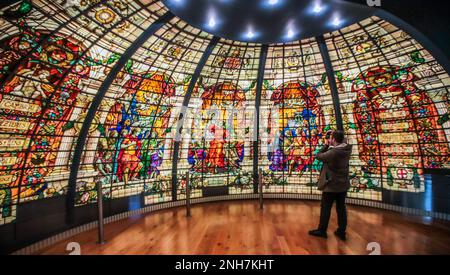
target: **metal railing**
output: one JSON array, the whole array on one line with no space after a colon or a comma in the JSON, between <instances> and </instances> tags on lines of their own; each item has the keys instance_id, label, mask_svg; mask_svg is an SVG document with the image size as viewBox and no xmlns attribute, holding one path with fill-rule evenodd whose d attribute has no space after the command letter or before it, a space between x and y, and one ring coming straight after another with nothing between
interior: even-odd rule
<instances>
[{"instance_id":1,"label":"metal railing","mask_svg":"<svg viewBox=\"0 0 450 275\"><path fill-rule=\"evenodd\" d=\"M258 171L258 184L259 202L259 207L261 211L263 208L263 172L261 168Z\"/></svg>"},{"instance_id":2,"label":"metal railing","mask_svg":"<svg viewBox=\"0 0 450 275\"><path fill-rule=\"evenodd\" d=\"M103 203L103 199L102 184L98 182L97 187L97 197L98 219L97 227L98 233L98 244L105 244L106 242L104 236L104 226ZM189 171L187 171L185 175L185 186L186 204L185 202L186 210L186 217L191 217L191 193L190 182L191 180ZM258 170L258 189L259 209L262 210L264 209L263 180L263 171L260 167Z\"/></svg>"},{"instance_id":3,"label":"metal railing","mask_svg":"<svg viewBox=\"0 0 450 275\"><path fill-rule=\"evenodd\" d=\"M97 196L98 216L98 244L102 244L106 243L105 239L104 238L104 226L103 207L103 198L102 187L102 183L98 182L100 183L97 183Z\"/></svg>"},{"instance_id":4,"label":"metal railing","mask_svg":"<svg viewBox=\"0 0 450 275\"><path fill-rule=\"evenodd\" d=\"M185 188L186 196L186 217L191 217L190 202L190 174L188 170L186 173L186 184Z\"/></svg>"}]
</instances>

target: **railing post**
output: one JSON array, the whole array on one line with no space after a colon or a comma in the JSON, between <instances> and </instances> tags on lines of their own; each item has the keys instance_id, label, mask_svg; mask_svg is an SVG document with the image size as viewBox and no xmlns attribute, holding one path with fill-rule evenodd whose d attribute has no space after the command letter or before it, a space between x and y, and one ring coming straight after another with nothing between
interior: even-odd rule
<instances>
[{"instance_id":1,"label":"railing post","mask_svg":"<svg viewBox=\"0 0 450 275\"><path fill-rule=\"evenodd\" d=\"M190 174L188 170L186 173L186 191L185 189L186 195L186 216L189 217L191 216L190 207L190 186L189 188L190 182Z\"/></svg>"},{"instance_id":2,"label":"railing post","mask_svg":"<svg viewBox=\"0 0 450 275\"><path fill-rule=\"evenodd\" d=\"M260 167L258 175L258 180L259 196L259 202L260 208L262 211L263 207L263 177L262 170Z\"/></svg>"},{"instance_id":3,"label":"railing post","mask_svg":"<svg viewBox=\"0 0 450 275\"><path fill-rule=\"evenodd\" d=\"M98 244L103 244L105 243L104 236L104 229L103 210L103 200L102 187L102 183L98 182L97 185L97 196L98 216Z\"/></svg>"}]
</instances>

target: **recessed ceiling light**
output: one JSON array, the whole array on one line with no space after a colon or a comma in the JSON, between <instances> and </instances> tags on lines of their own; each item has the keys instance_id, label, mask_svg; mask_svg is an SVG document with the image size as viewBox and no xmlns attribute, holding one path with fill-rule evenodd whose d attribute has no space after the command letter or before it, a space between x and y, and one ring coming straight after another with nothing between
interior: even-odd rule
<instances>
[{"instance_id":1,"label":"recessed ceiling light","mask_svg":"<svg viewBox=\"0 0 450 275\"><path fill-rule=\"evenodd\" d=\"M265 9L273 10L274 9L282 6L285 1L283 0L261 0L260 2L260 6ZM246 1L244 0L239 0L242 1Z\"/></svg>"},{"instance_id":2,"label":"recessed ceiling light","mask_svg":"<svg viewBox=\"0 0 450 275\"><path fill-rule=\"evenodd\" d=\"M287 25L286 28L285 39L290 39L294 38L297 34L298 32L295 24L295 20L290 20Z\"/></svg>"},{"instance_id":3,"label":"recessed ceiling light","mask_svg":"<svg viewBox=\"0 0 450 275\"><path fill-rule=\"evenodd\" d=\"M170 1L177 5L181 5L184 4L185 0L172 0Z\"/></svg>"},{"instance_id":4,"label":"recessed ceiling light","mask_svg":"<svg viewBox=\"0 0 450 275\"><path fill-rule=\"evenodd\" d=\"M252 40L260 36L260 34L257 30L256 32L253 25L249 25L248 24L247 29L242 35L245 40Z\"/></svg>"},{"instance_id":5,"label":"recessed ceiling light","mask_svg":"<svg viewBox=\"0 0 450 275\"><path fill-rule=\"evenodd\" d=\"M247 38L251 39L254 38L255 35L252 30L249 30L246 35L247 37Z\"/></svg>"},{"instance_id":6,"label":"recessed ceiling light","mask_svg":"<svg viewBox=\"0 0 450 275\"><path fill-rule=\"evenodd\" d=\"M216 26L216 22L214 18L215 17L210 17L209 22L208 20L208 25L210 28L214 28Z\"/></svg>"},{"instance_id":7,"label":"recessed ceiling light","mask_svg":"<svg viewBox=\"0 0 450 275\"><path fill-rule=\"evenodd\" d=\"M217 13L215 9L214 8L210 8L207 13L205 27L208 29L215 29L221 23L219 18L217 17Z\"/></svg>"},{"instance_id":8,"label":"recessed ceiling light","mask_svg":"<svg viewBox=\"0 0 450 275\"><path fill-rule=\"evenodd\" d=\"M333 20L333 26L338 27L342 24L341 18L340 20L339 17L335 17Z\"/></svg>"},{"instance_id":9,"label":"recessed ceiling light","mask_svg":"<svg viewBox=\"0 0 450 275\"><path fill-rule=\"evenodd\" d=\"M323 7L319 4L321 3L316 3L314 6L314 10L313 8L314 13L319 14L323 9Z\"/></svg>"},{"instance_id":10,"label":"recessed ceiling light","mask_svg":"<svg viewBox=\"0 0 450 275\"><path fill-rule=\"evenodd\" d=\"M323 4L323 1L321 0L310 1L313 3L308 7L307 12L309 15L317 16L322 14L328 9L327 5Z\"/></svg>"},{"instance_id":11,"label":"recessed ceiling light","mask_svg":"<svg viewBox=\"0 0 450 275\"><path fill-rule=\"evenodd\" d=\"M287 38L293 38L295 36L295 32L291 29L289 29L287 33Z\"/></svg>"},{"instance_id":12,"label":"recessed ceiling light","mask_svg":"<svg viewBox=\"0 0 450 275\"><path fill-rule=\"evenodd\" d=\"M338 16L335 16L333 20L332 24L337 27L338 26L340 26L342 22Z\"/></svg>"}]
</instances>

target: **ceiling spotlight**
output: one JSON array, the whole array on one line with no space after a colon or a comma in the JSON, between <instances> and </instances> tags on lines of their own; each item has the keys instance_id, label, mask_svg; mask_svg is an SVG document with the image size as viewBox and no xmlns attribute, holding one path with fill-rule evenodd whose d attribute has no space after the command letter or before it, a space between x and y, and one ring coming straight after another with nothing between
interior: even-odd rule
<instances>
[{"instance_id":1,"label":"ceiling spotlight","mask_svg":"<svg viewBox=\"0 0 450 275\"><path fill-rule=\"evenodd\" d=\"M260 36L261 34L261 33L255 30L253 25L249 24L250 25L247 25L246 29L247 30L242 33L242 38L245 40L252 40Z\"/></svg>"},{"instance_id":2,"label":"ceiling spotlight","mask_svg":"<svg viewBox=\"0 0 450 275\"><path fill-rule=\"evenodd\" d=\"M290 20L287 25L286 28L285 40L286 39L288 39L289 40L293 38L297 35L298 32L295 24L295 20Z\"/></svg>"},{"instance_id":3,"label":"ceiling spotlight","mask_svg":"<svg viewBox=\"0 0 450 275\"><path fill-rule=\"evenodd\" d=\"M341 21L339 18L340 17L335 16L332 23L334 27L335 25L336 27L340 26L342 22Z\"/></svg>"},{"instance_id":4,"label":"ceiling spotlight","mask_svg":"<svg viewBox=\"0 0 450 275\"><path fill-rule=\"evenodd\" d=\"M249 30L246 35L247 37L247 38L251 39L254 38L255 35L252 30Z\"/></svg>"},{"instance_id":5,"label":"ceiling spotlight","mask_svg":"<svg viewBox=\"0 0 450 275\"><path fill-rule=\"evenodd\" d=\"M287 38L293 38L295 35L294 31L291 29L289 29L287 33Z\"/></svg>"},{"instance_id":6,"label":"ceiling spotlight","mask_svg":"<svg viewBox=\"0 0 450 275\"><path fill-rule=\"evenodd\" d=\"M313 11L314 13L319 14L323 9L323 7L319 4L321 3L316 3L314 6Z\"/></svg>"},{"instance_id":7,"label":"ceiling spotlight","mask_svg":"<svg viewBox=\"0 0 450 275\"><path fill-rule=\"evenodd\" d=\"M172 0L171 2L175 4L176 5L183 5L185 1L186 0Z\"/></svg>"},{"instance_id":8,"label":"ceiling spotlight","mask_svg":"<svg viewBox=\"0 0 450 275\"><path fill-rule=\"evenodd\" d=\"M205 23L205 27L208 29L213 29L217 28L217 27L220 23L221 25L220 18L217 17L217 13L215 9L214 8L210 8L207 13L207 17L206 15L207 20Z\"/></svg>"},{"instance_id":9,"label":"ceiling spotlight","mask_svg":"<svg viewBox=\"0 0 450 275\"><path fill-rule=\"evenodd\" d=\"M214 18L215 17L210 17L209 22L208 20L208 25L210 28L214 28L216 26L216 22Z\"/></svg>"},{"instance_id":10,"label":"ceiling spotlight","mask_svg":"<svg viewBox=\"0 0 450 275\"><path fill-rule=\"evenodd\" d=\"M286 1L282 0L261 0L260 2L260 6L264 9L272 10L276 8L281 7L284 3ZM240 0L243 1L245 0Z\"/></svg>"},{"instance_id":11,"label":"ceiling spotlight","mask_svg":"<svg viewBox=\"0 0 450 275\"><path fill-rule=\"evenodd\" d=\"M310 2L312 2L312 4L308 6L307 11L308 14L310 15L317 16L322 14L328 9L327 5L323 4L323 0L315 0Z\"/></svg>"}]
</instances>

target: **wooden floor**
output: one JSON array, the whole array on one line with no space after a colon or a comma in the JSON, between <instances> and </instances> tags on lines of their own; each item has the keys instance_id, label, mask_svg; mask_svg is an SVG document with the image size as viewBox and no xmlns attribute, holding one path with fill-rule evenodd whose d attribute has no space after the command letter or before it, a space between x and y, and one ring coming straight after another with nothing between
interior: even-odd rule
<instances>
[{"instance_id":1,"label":"wooden floor","mask_svg":"<svg viewBox=\"0 0 450 275\"><path fill-rule=\"evenodd\" d=\"M66 245L70 242L78 242L81 246L81 254L287 254L370 254L366 249L369 242L378 242L381 246L381 254L450 254L450 223L403 215L376 209L349 206L349 221L348 240L344 242L337 239L333 234L336 224L336 217L334 209L330 223L328 240L308 236L307 231L316 227L319 217L319 202L305 201L283 201L267 200L263 211L259 210L257 201L247 200L192 205L192 217L185 218L185 208L181 207L152 213L105 225L105 236L107 243L103 245L96 244L97 232L93 230L76 236L43 250L38 254L67 254Z\"/></svg>"}]
</instances>

